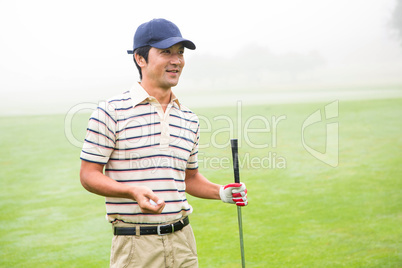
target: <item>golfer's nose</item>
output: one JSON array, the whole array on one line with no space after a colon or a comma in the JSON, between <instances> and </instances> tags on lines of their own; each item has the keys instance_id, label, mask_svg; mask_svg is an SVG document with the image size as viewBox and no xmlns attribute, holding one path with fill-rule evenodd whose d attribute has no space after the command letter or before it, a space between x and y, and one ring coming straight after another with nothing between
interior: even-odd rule
<instances>
[{"instance_id":1,"label":"golfer's nose","mask_svg":"<svg viewBox=\"0 0 402 268\"><path fill-rule=\"evenodd\" d=\"M174 65L178 65L184 62L184 60L181 55L177 54L173 54L171 58L170 63Z\"/></svg>"}]
</instances>

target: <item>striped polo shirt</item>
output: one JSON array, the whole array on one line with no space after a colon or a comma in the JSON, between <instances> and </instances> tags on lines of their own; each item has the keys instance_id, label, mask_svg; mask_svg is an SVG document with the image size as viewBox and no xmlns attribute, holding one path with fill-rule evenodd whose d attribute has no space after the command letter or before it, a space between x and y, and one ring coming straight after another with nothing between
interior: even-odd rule
<instances>
[{"instance_id":1,"label":"striped polo shirt","mask_svg":"<svg viewBox=\"0 0 402 268\"><path fill-rule=\"evenodd\" d=\"M152 214L142 213L137 203L131 199L106 197L106 205L107 219L111 222L121 221L129 223L149 224L162 223L176 220L191 213L192 209L186 198L185 169L198 169L197 155L198 151L199 129L199 121L197 116L190 110L180 103L174 95L165 112L157 100L146 92L138 82L130 90L107 101L100 104L90 117L86 136L80 159L105 165L105 175L121 183L132 186L147 186L160 198L165 200L166 205L161 214Z\"/></svg>"}]
</instances>

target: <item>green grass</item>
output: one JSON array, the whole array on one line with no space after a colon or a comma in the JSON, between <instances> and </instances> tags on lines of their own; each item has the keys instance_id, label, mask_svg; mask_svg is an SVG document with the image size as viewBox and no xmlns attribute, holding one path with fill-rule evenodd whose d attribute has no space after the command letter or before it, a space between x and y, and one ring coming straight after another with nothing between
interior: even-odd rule
<instances>
[{"instance_id":1,"label":"green grass","mask_svg":"<svg viewBox=\"0 0 402 268\"><path fill-rule=\"evenodd\" d=\"M200 171L212 181L223 184L232 182L231 151L227 143L229 138L238 136L238 129L243 129L246 121L256 115L266 118L271 125L270 132L241 135L239 154L243 161L246 156L256 162L242 161L241 178L248 185L250 205L242 209L247 267L402 267L402 261L402 123L402 99L368 101L340 101L339 106L339 117L329 121L339 123L339 165L334 168L316 159L305 150L301 141L301 130L304 120L315 111L324 107L326 103L275 105L242 107L242 124L238 123L236 107L209 109L193 109L200 115L210 120L210 127L202 120L201 144L216 144L200 151ZM0 117L0 209L0 267L108 267L112 231L104 217L105 211L103 198L86 192L79 183L79 149L69 143L64 132L64 115L46 116ZM194 209L191 221L197 240L200 267L241 267L236 208L218 201L210 201L189 197ZM306 129L305 140L308 145L320 151L325 150L325 123L318 123ZM85 132L88 114L74 116L71 127L77 139L82 139ZM276 164L260 166L257 162L262 159L268 160L269 153L275 156ZM275 144L271 117L287 116L277 124ZM253 120L248 127L261 129L265 127L261 120ZM257 149L247 143L246 139L257 145L269 144L267 148Z\"/></svg>"}]
</instances>

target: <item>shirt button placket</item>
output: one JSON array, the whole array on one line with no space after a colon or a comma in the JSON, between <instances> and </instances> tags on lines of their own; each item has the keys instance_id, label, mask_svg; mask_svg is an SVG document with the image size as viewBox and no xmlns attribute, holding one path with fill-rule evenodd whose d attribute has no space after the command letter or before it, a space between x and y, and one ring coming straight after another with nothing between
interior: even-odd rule
<instances>
[{"instance_id":1,"label":"shirt button placket","mask_svg":"<svg viewBox=\"0 0 402 268\"><path fill-rule=\"evenodd\" d=\"M161 130L160 149L163 150L167 150L169 146L170 135L169 128L169 113L171 106L171 104L169 104L164 114L162 113L163 116L161 118Z\"/></svg>"},{"instance_id":2,"label":"shirt button placket","mask_svg":"<svg viewBox=\"0 0 402 268\"><path fill-rule=\"evenodd\" d=\"M169 132L169 127L167 122L166 121L162 121L161 124L161 132L160 147L162 150L166 150L168 148L169 144L169 139L170 135Z\"/></svg>"}]
</instances>

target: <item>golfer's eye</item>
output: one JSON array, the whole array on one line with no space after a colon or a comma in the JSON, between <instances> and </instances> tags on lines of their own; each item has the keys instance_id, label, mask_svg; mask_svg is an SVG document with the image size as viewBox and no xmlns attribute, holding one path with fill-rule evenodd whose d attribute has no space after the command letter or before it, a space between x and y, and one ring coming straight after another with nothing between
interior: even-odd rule
<instances>
[{"instance_id":1,"label":"golfer's eye","mask_svg":"<svg viewBox=\"0 0 402 268\"><path fill-rule=\"evenodd\" d=\"M170 54L170 50L162 50L162 54Z\"/></svg>"}]
</instances>

